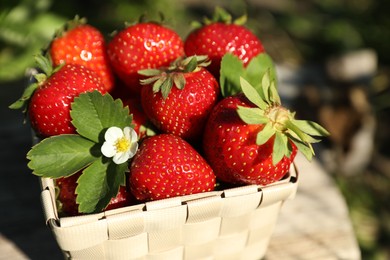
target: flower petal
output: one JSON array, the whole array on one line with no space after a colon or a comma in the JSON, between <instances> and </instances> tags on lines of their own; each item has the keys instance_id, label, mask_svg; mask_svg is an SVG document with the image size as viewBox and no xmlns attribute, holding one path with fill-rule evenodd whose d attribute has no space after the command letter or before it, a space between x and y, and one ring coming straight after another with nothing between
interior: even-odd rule
<instances>
[{"instance_id":1,"label":"flower petal","mask_svg":"<svg viewBox=\"0 0 390 260\"><path fill-rule=\"evenodd\" d=\"M121 128L113 126L115 127L109 127L105 133L105 137L104 135L106 141L111 143L115 143L118 139L123 137L124 134Z\"/></svg>"},{"instance_id":2,"label":"flower petal","mask_svg":"<svg viewBox=\"0 0 390 260\"><path fill-rule=\"evenodd\" d=\"M128 152L118 152L120 153L116 153L113 158L114 163L119 164L121 164L125 162L129 159L129 155Z\"/></svg>"},{"instance_id":3,"label":"flower petal","mask_svg":"<svg viewBox=\"0 0 390 260\"><path fill-rule=\"evenodd\" d=\"M124 135L126 139L130 139L131 133L130 132L132 128L130 127L125 127L123 130Z\"/></svg>"},{"instance_id":4,"label":"flower petal","mask_svg":"<svg viewBox=\"0 0 390 260\"><path fill-rule=\"evenodd\" d=\"M105 141L101 147L101 151L104 156L109 157L109 158L114 156L116 154L116 150L115 146L112 143L106 142Z\"/></svg>"},{"instance_id":5,"label":"flower petal","mask_svg":"<svg viewBox=\"0 0 390 260\"><path fill-rule=\"evenodd\" d=\"M136 132L133 128L130 128L130 139L131 143L136 143L138 140L138 136Z\"/></svg>"},{"instance_id":6,"label":"flower petal","mask_svg":"<svg viewBox=\"0 0 390 260\"><path fill-rule=\"evenodd\" d=\"M136 142L134 143L132 143L130 148L129 151L129 158L132 158L136 153L138 149L138 143Z\"/></svg>"}]
</instances>

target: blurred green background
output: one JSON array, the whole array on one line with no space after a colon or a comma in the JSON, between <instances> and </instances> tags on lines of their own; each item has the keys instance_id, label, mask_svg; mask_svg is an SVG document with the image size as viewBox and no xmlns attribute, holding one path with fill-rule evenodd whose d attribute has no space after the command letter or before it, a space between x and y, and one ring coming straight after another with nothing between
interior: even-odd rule
<instances>
[{"instance_id":1,"label":"blurred green background","mask_svg":"<svg viewBox=\"0 0 390 260\"><path fill-rule=\"evenodd\" d=\"M60 1L48 0L2 0L0 4L0 88L19 85L24 82L27 69L34 65L32 57L48 44L56 29L77 14L87 18L90 24L98 28L110 39L110 33L123 27L125 22L135 22L142 13L153 19L158 19L160 12L164 14L166 24L177 31L184 39L189 32L191 22L212 14L215 5L222 6L235 16L248 15L247 26L255 32L263 42L266 49L278 64L289 72L297 91L285 93L285 98L308 118L318 121L331 130L333 136L319 147L320 159L345 196L362 252L363 259L390 259L390 205L388 201L390 193L390 137L390 110L390 17L388 13L390 2L383 0L249 0L216 1L196 0L152 0L138 1L108 0L104 1L92 0L79 1L75 0ZM370 149L356 145L365 141ZM355 160L361 163L352 165L347 163ZM358 59L350 61L350 55L355 55ZM343 77L352 70L353 76Z\"/></svg>"}]
</instances>

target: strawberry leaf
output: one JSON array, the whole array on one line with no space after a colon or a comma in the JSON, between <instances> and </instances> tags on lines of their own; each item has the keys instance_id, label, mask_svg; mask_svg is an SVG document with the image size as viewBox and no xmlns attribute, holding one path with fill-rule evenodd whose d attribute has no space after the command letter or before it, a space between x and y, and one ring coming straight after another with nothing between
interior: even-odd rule
<instances>
[{"instance_id":1,"label":"strawberry leaf","mask_svg":"<svg viewBox=\"0 0 390 260\"><path fill-rule=\"evenodd\" d=\"M275 67L272 59L269 55L265 53L262 53L251 59L245 70L245 78L256 88L258 92L262 92L261 87L261 81L264 74L268 71L269 71L269 81L272 82L276 82L277 80Z\"/></svg>"},{"instance_id":2,"label":"strawberry leaf","mask_svg":"<svg viewBox=\"0 0 390 260\"><path fill-rule=\"evenodd\" d=\"M164 100L166 99L171 91L173 85L173 81L171 77L166 77L166 78L162 83L160 88L161 94Z\"/></svg>"},{"instance_id":3,"label":"strawberry leaf","mask_svg":"<svg viewBox=\"0 0 390 260\"><path fill-rule=\"evenodd\" d=\"M145 70L140 70L139 69L138 74L149 77L152 76L156 76L160 75L162 71L158 69L143 69Z\"/></svg>"},{"instance_id":4,"label":"strawberry leaf","mask_svg":"<svg viewBox=\"0 0 390 260\"><path fill-rule=\"evenodd\" d=\"M307 144L302 142L295 138L291 136L289 136L289 139L296 145L298 149L305 157L308 161L311 161L313 157L314 153L313 149L311 145L312 144Z\"/></svg>"},{"instance_id":5,"label":"strawberry leaf","mask_svg":"<svg viewBox=\"0 0 390 260\"><path fill-rule=\"evenodd\" d=\"M52 64L51 59L48 58L40 54L34 56L35 60L35 61L37 65L44 73L48 78L53 72L53 68Z\"/></svg>"},{"instance_id":6,"label":"strawberry leaf","mask_svg":"<svg viewBox=\"0 0 390 260\"><path fill-rule=\"evenodd\" d=\"M270 100L271 100L273 104L280 105L281 105L281 100L278 92L274 81L270 83Z\"/></svg>"},{"instance_id":7,"label":"strawberry leaf","mask_svg":"<svg viewBox=\"0 0 390 260\"><path fill-rule=\"evenodd\" d=\"M262 78L261 84L262 88L262 92L263 92L264 99L267 103L267 104L271 105L272 103L270 96L270 84L271 82L269 76L269 70L267 70L264 74Z\"/></svg>"},{"instance_id":8,"label":"strawberry leaf","mask_svg":"<svg viewBox=\"0 0 390 260\"><path fill-rule=\"evenodd\" d=\"M240 77L242 75L244 75L244 67L242 61L237 57L230 53L226 53L223 57L221 61L220 78L220 82L221 92L224 97L230 96L235 94L241 92Z\"/></svg>"},{"instance_id":9,"label":"strawberry leaf","mask_svg":"<svg viewBox=\"0 0 390 260\"><path fill-rule=\"evenodd\" d=\"M33 83L26 87L22 95L22 97L15 102L10 105L9 108L12 109L20 109L26 107L32 95L38 87L38 83Z\"/></svg>"},{"instance_id":10,"label":"strawberry leaf","mask_svg":"<svg viewBox=\"0 0 390 260\"><path fill-rule=\"evenodd\" d=\"M191 56L189 62L185 65L184 70L184 72L192 72L197 68L198 64L198 62L196 56Z\"/></svg>"},{"instance_id":11,"label":"strawberry leaf","mask_svg":"<svg viewBox=\"0 0 390 260\"><path fill-rule=\"evenodd\" d=\"M267 105L264 101L263 99L257 91L253 87L249 82L244 79L245 78L240 77L240 83L242 91L244 94L249 100L250 101L258 107L264 110L266 109Z\"/></svg>"},{"instance_id":12,"label":"strawberry leaf","mask_svg":"<svg viewBox=\"0 0 390 260\"><path fill-rule=\"evenodd\" d=\"M223 22L227 24L230 24L232 20L232 18L231 14L224 9L218 6L216 6L214 12L213 17L213 21L216 22Z\"/></svg>"},{"instance_id":13,"label":"strawberry leaf","mask_svg":"<svg viewBox=\"0 0 390 260\"><path fill-rule=\"evenodd\" d=\"M275 133L276 132L272 125L272 123L267 123L263 129L257 134L256 143L256 144L260 146L261 145L265 144Z\"/></svg>"},{"instance_id":14,"label":"strawberry leaf","mask_svg":"<svg viewBox=\"0 0 390 260\"><path fill-rule=\"evenodd\" d=\"M173 80L176 87L181 90L184 89L184 88L186 84L186 80L183 74L181 73L175 73L173 76Z\"/></svg>"},{"instance_id":15,"label":"strawberry leaf","mask_svg":"<svg viewBox=\"0 0 390 260\"><path fill-rule=\"evenodd\" d=\"M141 79L140 82L143 86L144 85L150 84L157 81L157 80L161 78L161 75L156 75L158 76L149 77L151 78Z\"/></svg>"},{"instance_id":16,"label":"strawberry leaf","mask_svg":"<svg viewBox=\"0 0 390 260\"><path fill-rule=\"evenodd\" d=\"M317 136L328 136L329 134L329 132L324 128L318 124L312 121L302 120L292 120L292 123L295 125L304 132L310 135Z\"/></svg>"},{"instance_id":17,"label":"strawberry leaf","mask_svg":"<svg viewBox=\"0 0 390 260\"><path fill-rule=\"evenodd\" d=\"M125 172L128 166L127 163L117 165L110 160L106 160L103 158L97 160L84 170L78 180L78 184L76 189L77 197L76 201L79 205L79 211L83 213L93 213L102 211L107 206L111 199L117 195L120 185L125 185Z\"/></svg>"},{"instance_id":18,"label":"strawberry leaf","mask_svg":"<svg viewBox=\"0 0 390 260\"><path fill-rule=\"evenodd\" d=\"M288 154L288 141L287 137L283 134L279 132L276 132L275 135L274 143L273 148L272 159L273 165L275 165L282 160L285 155Z\"/></svg>"},{"instance_id":19,"label":"strawberry leaf","mask_svg":"<svg viewBox=\"0 0 390 260\"><path fill-rule=\"evenodd\" d=\"M246 16L245 14L241 16L235 19L234 19L233 23L237 25L244 25L247 21L248 17L247 19L247 14Z\"/></svg>"},{"instance_id":20,"label":"strawberry leaf","mask_svg":"<svg viewBox=\"0 0 390 260\"><path fill-rule=\"evenodd\" d=\"M98 156L101 156L100 147L96 147L95 143L78 135L60 135L47 138L36 145L28 152L27 157L30 161L27 166L34 172L32 173L38 176L53 178L65 177L73 174L82 169L97 159Z\"/></svg>"},{"instance_id":21,"label":"strawberry leaf","mask_svg":"<svg viewBox=\"0 0 390 260\"><path fill-rule=\"evenodd\" d=\"M267 90L273 82L276 87L276 73L273 61L268 54L262 53L253 58L245 69L241 60L237 57L230 53L226 53L222 59L221 64L220 78L221 92L224 97L233 95L237 93L241 92L240 76L241 77L245 78L256 90L261 96L265 101L265 97L269 96L268 90L264 91L262 85L263 77L268 71L268 82L270 82L267 87ZM273 92L270 94L274 94Z\"/></svg>"},{"instance_id":22,"label":"strawberry leaf","mask_svg":"<svg viewBox=\"0 0 390 260\"><path fill-rule=\"evenodd\" d=\"M103 131L112 126L116 126L122 129L127 126L131 126L132 117L129 113L128 107L123 107L123 102L119 99L115 100L108 94L102 95L99 91L94 91L81 94L73 100L71 113L72 123L76 128L77 132L81 135L97 143L104 141Z\"/></svg>"},{"instance_id":23,"label":"strawberry leaf","mask_svg":"<svg viewBox=\"0 0 390 260\"><path fill-rule=\"evenodd\" d=\"M264 116L264 111L259 108L252 108L248 107L238 106L237 112L240 118L247 124L263 124L269 121L269 119L268 118Z\"/></svg>"},{"instance_id":24,"label":"strawberry leaf","mask_svg":"<svg viewBox=\"0 0 390 260\"><path fill-rule=\"evenodd\" d=\"M166 78L165 76L160 76L154 83L152 89L154 93L158 93L161 89L162 84L165 82Z\"/></svg>"}]
</instances>

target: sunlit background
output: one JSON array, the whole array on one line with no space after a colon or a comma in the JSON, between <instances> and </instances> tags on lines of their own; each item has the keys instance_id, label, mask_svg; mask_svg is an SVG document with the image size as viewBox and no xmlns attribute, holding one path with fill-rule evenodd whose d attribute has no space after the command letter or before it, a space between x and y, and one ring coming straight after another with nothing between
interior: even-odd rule
<instances>
[{"instance_id":1,"label":"sunlit background","mask_svg":"<svg viewBox=\"0 0 390 260\"><path fill-rule=\"evenodd\" d=\"M248 17L247 25L262 41L266 49L278 66L281 94L286 104L295 109L300 117L320 122L332 133L331 137L316 148L319 160L345 196L364 259L390 259L390 253L390 168L390 109L390 17L388 13L390 2L383 0L240 0L221 1L193 0L155 0L135 1L113 0L60 1L48 0L2 0L0 4L0 91L6 90L16 97L21 94L28 68L34 65L32 57L48 44L55 30L77 14L86 17L90 24L100 29L109 40L111 33L129 23L137 21L140 15L144 14L150 19L160 19L160 12L165 18L165 24L175 29L184 39L189 32L191 22L212 14L215 5L222 6L236 17L246 13ZM9 100L0 98L4 107Z\"/></svg>"}]
</instances>

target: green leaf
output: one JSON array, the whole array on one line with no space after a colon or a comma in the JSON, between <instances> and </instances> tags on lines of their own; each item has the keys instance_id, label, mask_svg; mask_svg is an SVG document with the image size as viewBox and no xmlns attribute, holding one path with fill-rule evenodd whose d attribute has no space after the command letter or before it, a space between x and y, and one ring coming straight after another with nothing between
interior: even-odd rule
<instances>
[{"instance_id":1,"label":"green leaf","mask_svg":"<svg viewBox=\"0 0 390 260\"><path fill-rule=\"evenodd\" d=\"M152 83L155 82L161 78L161 75L156 75L158 76L154 76L144 79L140 79L140 83L143 85L147 85Z\"/></svg>"},{"instance_id":2,"label":"green leaf","mask_svg":"<svg viewBox=\"0 0 390 260\"><path fill-rule=\"evenodd\" d=\"M311 136L305 133L299 128L294 124L293 124L291 120L287 120L289 121L286 121L286 127L290 130L292 135L295 135L296 138L305 143L316 143L320 141L311 137Z\"/></svg>"},{"instance_id":3,"label":"green leaf","mask_svg":"<svg viewBox=\"0 0 390 260\"><path fill-rule=\"evenodd\" d=\"M169 77L166 77L165 81L163 81L160 89L163 99L165 100L168 96L171 91L173 85L173 81L171 77L167 76Z\"/></svg>"},{"instance_id":4,"label":"green leaf","mask_svg":"<svg viewBox=\"0 0 390 260\"><path fill-rule=\"evenodd\" d=\"M176 87L181 90L182 89L184 89L186 82L186 80L183 74L181 73L174 73L173 76L173 80Z\"/></svg>"},{"instance_id":5,"label":"green leaf","mask_svg":"<svg viewBox=\"0 0 390 260\"><path fill-rule=\"evenodd\" d=\"M263 129L257 134L256 143L258 145L262 145L266 143L275 133L275 129L273 128L271 123L267 123Z\"/></svg>"},{"instance_id":6,"label":"green leaf","mask_svg":"<svg viewBox=\"0 0 390 260\"><path fill-rule=\"evenodd\" d=\"M28 152L27 157L30 161L28 165L35 175L43 177L56 178L68 176L73 174L82 169L97 159L98 156L101 156L100 147L97 147L95 143L78 135L59 135L44 139L36 145Z\"/></svg>"},{"instance_id":7,"label":"green leaf","mask_svg":"<svg viewBox=\"0 0 390 260\"><path fill-rule=\"evenodd\" d=\"M44 73L45 74L49 77L53 72L53 68L52 64L51 59L48 58L40 54L34 56L35 60L35 61L38 66Z\"/></svg>"},{"instance_id":8,"label":"green leaf","mask_svg":"<svg viewBox=\"0 0 390 260\"><path fill-rule=\"evenodd\" d=\"M238 114L241 119L247 124L263 124L269 121L269 119L268 118L264 116L264 111L259 108L252 108L248 107L238 106L237 111Z\"/></svg>"},{"instance_id":9,"label":"green leaf","mask_svg":"<svg viewBox=\"0 0 390 260\"><path fill-rule=\"evenodd\" d=\"M314 151L311 145L311 144L304 143L300 141L295 138L290 136L290 138L289 139L296 145L298 150L304 155L307 160L311 161L313 157L314 153Z\"/></svg>"},{"instance_id":10,"label":"green leaf","mask_svg":"<svg viewBox=\"0 0 390 260\"><path fill-rule=\"evenodd\" d=\"M310 135L317 136L329 136L330 134L327 130L320 125L312 121L302 120L293 120L292 123L304 132Z\"/></svg>"},{"instance_id":11,"label":"green leaf","mask_svg":"<svg viewBox=\"0 0 390 260\"><path fill-rule=\"evenodd\" d=\"M275 82L271 82L270 89L270 98L273 103L277 105L281 105L281 100L275 84Z\"/></svg>"},{"instance_id":12,"label":"green leaf","mask_svg":"<svg viewBox=\"0 0 390 260\"><path fill-rule=\"evenodd\" d=\"M155 93L158 93L161 89L161 87L163 83L166 80L166 76L162 76L164 77L161 77L157 80L154 82L152 89L154 94Z\"/></svg>"},{"instance_id":13,"label":"green leaf","mask_svg":"<svg viewBox=\"0 0 390 260\"><path fill-rule=\"evenodd\" d=\"M38 88L38 83L33 83L26 87L22 95L22 97L15 102L10 105L9 108L12 109L20 109L26 107L28 102L30 99L35 90Z\"/></svg>"},{"instance_id":14,"label":"green leaf","mask_svg":"<svg viewBox=\"0 0 390 260\"><path fill-rule=\"evenodd\" d=\"M232 20L232 17L229 12L228 12L224 9L218 6L216 6L214 12L213 17L213 21L216 22L222 22L228 24L230 24Z\"/></svg>"},{"instance_id":15,"label":"green leaf","mask_svg":"<svg viewBox=\"0 0 390 260\"><path fill-rule=\"evenodd\" d=\"M287 137L283 134L279 132L276 132L274 141L272 157L273 165L275 165L282 160L284 156L288 153L288 141Z\"/></svg>"},{"instance_id":16,"label":"green leaf","mask_svg":"<svg viewBox=\"0 0 390 260\"><path fill-rule=\"evenodd\" d=\"M234 19L233 23L237 25L244 25L247 21L247 15L243 15L239 17L235 19Z\"/></svg>"},{"instance_id":17,"label":"green leaf","mask_svg":"<svg viewBox=\"0 0 390 260\"><path fill-rule=\"evenodd\" d=\"M161 70L157 69L146 69L142 70L139 70L138 73L139 74L141 75L150 77L151 76L157 76L161 74L162 72Z\"/></svg>"},{"instance_id":18,"label":"green leaf","mask_svg":"<svg viewBox=\"0 0 390 260\"><path fill-rule=\"evenodd\" d=\"M276 83L277 80L275 67L272 59L269 55L265 53L262 53L251 59L245 70L245 74L243 75L252 85L258 92L262 94L263 93L261 84L263 75L268 71L269 71L269 80Z\"/></svg>"},{"instance_id":19,"label":"green leaf","mask_svg":"<svg viewBox=\"0 0 390 260\"><path fill-rule=\"evenodd\" d=\"M237 57L230 53L226 53L223 57L221 61L220 78L220 82L221 92L224 97L230 96L235 94L241 92L240 76L244 74L244 67L242 61Z\"/></svg>"},{"instance_id":20,"label":"green leaf","mask_svg":"<svg viewBox=\"0 0 390 260\"><path fill-rule=\"evenodd\" d=\"M247 81L244 78L240 77L240 82L241 88L244 94L248 99L250 101L258 107L264 110L266 109L267 105L259 94L253 86Z\"/></svg>"},{"instance_id":21,"label":"green leaf","mask_svg":"<svg viewBox=\"0 0 390 260\"><path fill-rule=\"evenodd\" d=\"M262 78L262 83L261 83L264 99L268 104L271 104L270 95L270 83L269 70L267 70L264 74Z\"/></svg>"},{"instance_id":22,"label":"green leaf","mask_svg":"<svg viewBox=\"0 0 390 260\"><path fill-rule=\"evenodd\" d=\"M127 163L117 165L110 160L106 160L103 158L97 160L87 168L83 172L79 178L76 190L77 196L76 200L79 205L79 211L83 213L94 213L102 211L109 203L111 199L117 195L120 185L125 185L125 172L128 166Z\"/></svg>"},{"instance_id":23,"label":"green leaf","mask_svg":"<svg viewBox=\"0 0 390 260\"><path fill-rule=\"evenodd\" d=\"M184 71L185 72L192 72L196 69L198 65L198 61L196 56L193 56L185 66Z\"/></svg>"},{"instance_id":24,"label":"green leaf","mask_svg":"<svg viewBox=\"0 0 390 260\"><path fill-rule=\"evenodd\" d=\"M76 128L77 132L81 135L97 143L101 142L104 138L103 134L103 130L113 126L116 126L122 129L127 126L131 126L132 117L127 106L123 108L123 102L119 99L114 100L109 94L102 95L99 91L94 91L81 94L75 98L71 106L72 110L71 111L72 123Z\"/></svg>"}]
</instances>

